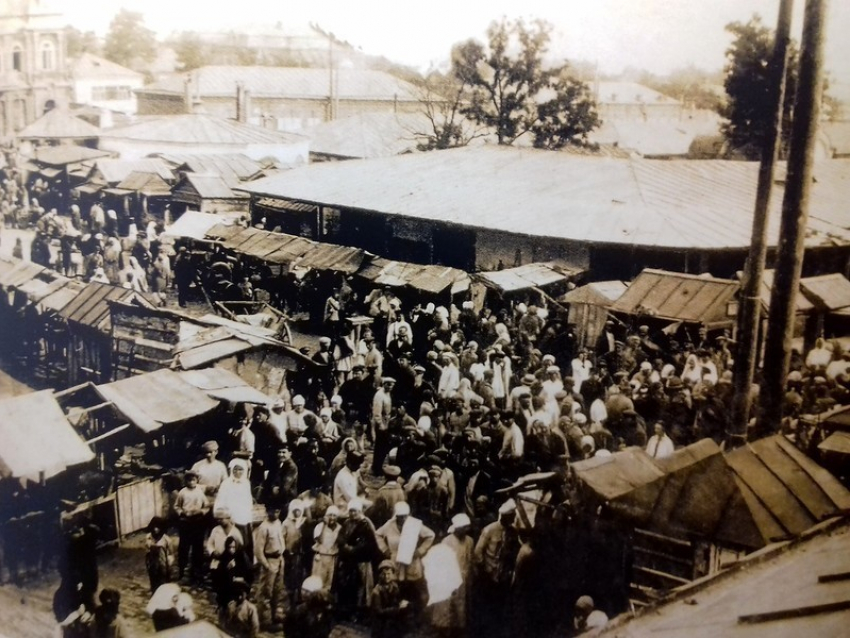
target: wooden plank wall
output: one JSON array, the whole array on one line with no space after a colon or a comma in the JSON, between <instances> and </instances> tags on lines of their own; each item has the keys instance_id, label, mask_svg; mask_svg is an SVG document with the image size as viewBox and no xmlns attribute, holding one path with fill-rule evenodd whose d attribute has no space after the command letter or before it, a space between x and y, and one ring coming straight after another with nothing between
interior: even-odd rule
<instances>
[{"instance_id":1,"label":"wooden plank wall","mask_svg":"<svg viewBox=\"0 0 850 638\"><path fill-rule=\"evenodd\" d=\"M114 380L170 367L172 362L175 348L179 340L179 319L121 304L111 304L113 358L114 362L113 375Z\"/></svg>"},{"instance_id":2,"label":"wooden plank wall","mask_svg":"<svg viewBox=\"0 0 850 638\"><path fill-rule=\"evenodd\" d=\"M164 501L162 483L162 479L147 479L118 487L116 496L118 513L119 536L123 537L146 528L153 516L163 516L163 505Z\"/></svg>"}]
</instances>

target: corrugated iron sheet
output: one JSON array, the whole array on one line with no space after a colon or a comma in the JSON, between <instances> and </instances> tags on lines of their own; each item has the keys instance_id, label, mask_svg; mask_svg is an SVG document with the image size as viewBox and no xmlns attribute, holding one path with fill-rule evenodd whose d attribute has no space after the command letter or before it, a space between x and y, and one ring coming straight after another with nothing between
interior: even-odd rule
<instances>
[{"instance_id":1,"label":"corrugated iron sheet","mask_svg":"<svg viewBox=\"0 0 850 638\"><path fill-rule=\"evenodd\" d=\"M652 269L645 269L611 306L612 311L641 316L650 316L675 321L702 323L716 326L731 323L732 319L727 314L728 303L734 299L740 287L739 282Z\"/></svg>"},{"instance_id":2,"label":"corrugated iron sheet","mask_svg":"<svg viewBox=\"0 0 850 638\"><path fill-rule=\"evenodd\" d=\"M238 375L222 368L211 367L200 370L190 370L179 373L181 377L188 383L214 398L234 403L242 402L259 404L263 405L272 402L271 398L252 387Z\"/></svg>"},{"instance_id":3,"label":"corrugated iron sheet","mask_svg":"<svg viewBox=\"0 0 850 638\"><path fill-rule=\"evenodd\" d=\"M296 263L296 267L309 268L320 270L329 270L349 274L356 272L360 267L365 257L365 252L361 249L331 244L315 243L313 247L302 256Z\"/></svg>"},{"instance_id":4,"label":"corrugated iron sheet","mask_svg":"<svg viewBox=\"0 0 850 638\"><path fill-rule=\"evenodd\" d=\"M670 248L715 250L747 248L750 242L758 166L748 162L681 160L661 161L584 156L495 145L373 159L367 162L331 162L298 168L239 187L260 197L272 197L520 234L587 242ZM818 165L811 200L807 246L850 244L850 226L846 218L844 202L850 199L850 161L835 160ZM776 184L768 227L769 244L777 245L783 186Z\"/></svg>"},{"instance_id":5,"label":"corrugated iron sheet","mask_svg":"<svg viewBox=\"0 0 850 638\"><path fill-rule=\"evenodd\" d=\"M54 476L69 467L90 461L95 455L71 426L51 390L44 390L0 401L0 476L39 480L39 474L43 472L46 478Z\"/></svg>"},{"instance_id":6,"label":"corrugated iron sheet","mask_svg":"<svg viewBox=\"0 0 850 638\"><path fill-rule=\"evenodd\" d=\"M109 401L132 423L146 432L156 431L164 425L177 423L209 412L218 406L218 402L185 381L174 371L164 369L153 372L135 376L111 383L95 386L96 390L104 400Z\"/></svg>"},{"instance_id":7,"label":"corrugated iron sheet","mask_svg":"<svg viewBox=\"0 0 850 638\"><path fill-rule=\"evenodd\" d=\"M665 474L641 448L629 448L620 452L607 457L595 457L572 464L579 479L598 495L607 500L616 499L662 478Z\"/></svg>"},{"instance_id":8,"label":"corrugated iron sheet","mask_svg":"<svg viewBox=\"0 0 850 638\"><path fill-rule=\"evenodd\" d=\"M800 281L801 290L805 296L823 311L834 311L850 307L850 282L840 272L816 277L805 278Z\"/></svg>"}]
</instances>

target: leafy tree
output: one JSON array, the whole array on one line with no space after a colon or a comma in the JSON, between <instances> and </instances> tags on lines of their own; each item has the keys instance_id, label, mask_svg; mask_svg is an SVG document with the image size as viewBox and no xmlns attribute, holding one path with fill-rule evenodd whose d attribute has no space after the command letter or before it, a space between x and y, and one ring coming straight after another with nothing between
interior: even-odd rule
<instances>
[{"instance_id":1,"label":"leafy tree","mask_svg":"<svg viewBox=\"0 0 850 638\"><path fill-rule=\"evenodd\" d=\"M462 111L467 98L467 87L452 76L436 72L430 72L423 81L419 82L420 101L427 126L424 128L411 131L418 141L417 150L423 151L438 150L455 147L465 146L474 139L487 134L487 130L475 124L463 116Z\"/></svg>"},{"instance_id":2,"label":"leafy tree","mask_svg":"<svg viewBox=\"0 0 850 638\"><path fill-rule=\"evenodd\" d=\"M209 54L208 48L201 40L197 33L193 32L183 31L177 38L172 45L176 53L180 71L188 71L199 68L208 64Z\"/></svg>"},{"instance_id":3,"label":"leafy tree","mask_svg":"<svg viewBox=\"0 0 850 638\"><path fill-rule=\"evenodd\" d=\"M754 15L748 23L734 22L725 28L735 37L726 52L725 85L727 100L718 112L728 120L722 126L722 131L731 151L751 160L758 159L764 138L772 123L775 107L770 98L771 77L773 73L770 62L774 45L774 34L762 21L760 15ZM798 51L793 42L789 45L780 152L783 157L786 153L791 129L794 96L796 92Z\"/></svg>"},{"instance_id":4,"label":"leafy tree","mask_svg":"<svg viewBox=\"0 0 850 638\"><path fill-rule=\"evenodd\" d=\"M469 88L469 101L459 110L469 119L494 131L499 144L511 144L526 133L533 133L536 146L556 149L566 144L578 144L587 141L587 134L600 123L587 85L569 77L566 65L559 67L546 67L543 61L548 49L552 26L539 19L527 25L521 20L510 22L504 20L490 24L487 33L487 45L472 40L456 45L452 52L452 73L461 85Z\"/></svg>"},{"instance_id":5,"label":"leafy tree","mask_svg":"<svg viewBox=\"0 0 850 638\"><path fill-rule=\"evenodd\" d=\"M100 44L96 35L93 31L83 32L69 25L66 29L67 54L69 58L78 58L84 53L89 53L99 55L100 51Z\"/></svg>"},{"instance_id":6,"label":"leafy tree","mask_svg":"<svg viewBox=\"0 0 850 638\"><path fill-rule=\"evenodd\" d=\"M156 41L154 33L144 25L144 16L140 13L122 9L115 16L110 24L110 29L106 36L104 50L104 57L118 64L137 70L142 70L146 63L152 62L156 56Z\"/></svg>"}]
</instances>

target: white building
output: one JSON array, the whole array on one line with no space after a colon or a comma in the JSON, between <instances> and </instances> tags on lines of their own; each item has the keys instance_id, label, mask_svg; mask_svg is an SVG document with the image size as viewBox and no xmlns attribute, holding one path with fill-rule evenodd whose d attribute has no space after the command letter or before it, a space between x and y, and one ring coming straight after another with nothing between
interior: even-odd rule
<instances>
[{"instance_id":1,"label":"white building","mask_svg":"<svg viewBox=\"0 0 850 638\"><path fill-rule=\"evenodd\" d=\"M142 74L90 53L83 53L81 57L70 63L73 89L73 99L75 103L88 105L132 115L136 113L137 107L135 91L143 87L145 78Z\"/></svg>"}]
</instances>

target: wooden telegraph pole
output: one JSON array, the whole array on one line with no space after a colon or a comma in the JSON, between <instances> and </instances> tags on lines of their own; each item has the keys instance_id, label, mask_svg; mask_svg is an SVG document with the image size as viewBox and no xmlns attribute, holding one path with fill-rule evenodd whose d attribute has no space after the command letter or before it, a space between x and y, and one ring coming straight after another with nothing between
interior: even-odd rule
<instances>
[{"instance_id":1,"label":"wooden telegraph pole","mask_svg":"<svg viewBox=\"0 0 850 638\"><path fill-rule=\"evenodd\" d=\"M751 403L751 391L759 349L758 344L761 309L761 290L767 251L767 222L769 214L774 174L780 143L785 93L793 0L781 0L771 63L772 76L770 86L772 102L775 106L772 123L766 133L761 152L761 160L753 220L751 244L742 283L738 319L733 402L731 426L727 438L727 449L738 447L746 440Z\"/></svg>"},{"instance_id":2,"label":"wooden telegraph pole","mask_svg":"<svg viewBox=\"0 0 850 638\"><path fill-rule=\"evenodd\" d=\"M788 373L795 315L795 308L803 262L810 192L813 181L813 160L822 97L824 34L828 0L807 0L801 47L798 88L795 104L785 189L782 210L776 269L771 299L764 367L764 381L761 394L762 430L777 430L781 421L785 379Z\"/></svg>"}]
</instances>

